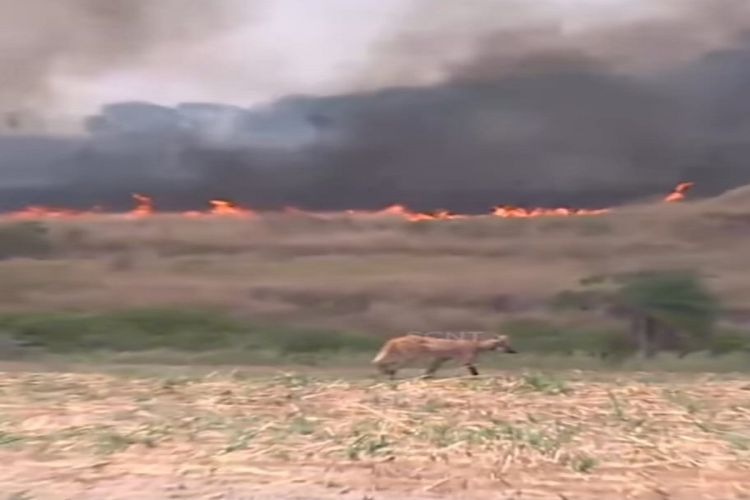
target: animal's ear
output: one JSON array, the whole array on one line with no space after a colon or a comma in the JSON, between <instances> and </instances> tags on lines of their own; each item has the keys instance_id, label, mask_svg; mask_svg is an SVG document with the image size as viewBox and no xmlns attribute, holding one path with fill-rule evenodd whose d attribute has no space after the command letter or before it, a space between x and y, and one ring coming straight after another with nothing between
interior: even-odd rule
<instances>
[{"instance_id":1,"label":"animal's ear","mask_svg":"<svg viewBox=\"0 0 750 500\"><path fill-rule=\"evenodd\" d=\"M500 334L496 336L496 339L503 342L507 342L508 340L508 336L506 335L500 335Z\"/></svg>"}]
</instances>

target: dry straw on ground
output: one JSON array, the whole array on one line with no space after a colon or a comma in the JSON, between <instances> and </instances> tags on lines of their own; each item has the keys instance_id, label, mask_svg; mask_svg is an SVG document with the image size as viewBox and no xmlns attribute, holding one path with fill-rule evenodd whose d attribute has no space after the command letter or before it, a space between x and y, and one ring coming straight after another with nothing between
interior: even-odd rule
<instances>
[{"instance_id":1,"label":"dry straw on ground","mask_svg":"<svg viewBox=\"0 0 750 500\"><path fill-rule=\"evenodd\" d=\"M750 491L750 383L746 380L698 378L650 381L648 374L600 381L580 373L566 379L536 374L391 382L330 380L315 380L299 374L284 374L264 380L218 374L195 378L143 379L90 374L3 373L0 377L0 457L0 484L5 492L28 490L30 498L88 498L96 492L107 492L106 498L127 498L133 487L172 489L182 498L198 498L230 492L237 495L268 494L277 499L301 491L308 497L397 498L436 496L483 498L593 498L600 494L625 498L746 498Z\"/></svg>"}]
</instances>

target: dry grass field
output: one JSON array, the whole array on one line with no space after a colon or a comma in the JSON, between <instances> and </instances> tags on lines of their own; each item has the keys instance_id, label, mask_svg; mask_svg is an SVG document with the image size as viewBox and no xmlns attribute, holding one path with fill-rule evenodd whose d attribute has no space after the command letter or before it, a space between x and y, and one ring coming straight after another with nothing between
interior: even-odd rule
<instances>
[{"instance_id":1,"label":"dry grass field","mask_svg":"<svg viewBox=\"0 0 750 500\"><path fill-rule=\"evenodd\" d=\"M384 335L410 330L498 329L516 320L544 320L574 333L580 326L602 328L615 321L586 311L559 312L549 302L560 292L579 289L581 279L596 274L674 267L700 269L724 305L723 323L745 331L750 317L750 274L745 272L750 243L750 189L744 188L713 199L673 204L645 203L594 216L509 219L488 216L461 220L410 222L397 217L335 216L318 218L303 214L194 218L160 214L136 219L105 215L40 221L43 226L6 224L0 230L0 313L27 315L0 324L0 340L19 333L45 342L48 357L0 368L0 499L125 499L144 491L151 498L409 500L432 498L583 500L602 496L637 499L750 499L750 378L718 372L748 371L748 355L740 352L721 358L662 359L620 367L623 371L580 371L592 367L592 358L567 356L564 360L535 355L491 356L478 364L483 377L468 379L459 368L443 370L437 380L378 381L368 365L378 339L325 335L305 339L289 327ZM219 349L218 362L245 365L233 371L199 368L211 360L211 349ZM272 329L247 330L224 318L258 322ZM12 359L14 344L0 342L0 354ZM334 349L319 358L304 357L322 346ZM274 349L298 355L278 359L264 353ZM139 308L173 308L168 312L132 312ZM166 360L181 367L143 365ZM93 362L118 360L117 369ZM87 361L83 366L69 366L72 358ZM342 346L354 348L343 355L334 351ZM141 363L129 369L122 362Z\"/></svg>"},{"instance_id":2,"label":"dry grass field","mask_svg":"<svg viewBox=\"0 0 750 500\"><path fill-rule=\"evenodd\" d=\"M410 378L390 383L356 373L270 373L249 369L209 373L197 369L180 372L140 372L18 371L5 366L0 376L0 486L6 499L125 499L133 497L203 499L419 499L428 498L515 499L591 499L600 498L722 500L750 498L750 380L726 376L630 374L626 377L582 372L536 373L496 372L477 379L451 377L427 381Z\"/></svg>"},{"instance_id":3,"label":"dry grass field","mask_svg":"<svg viewBox=\"0 0 750 500\"><path fill-rule=\"evenodd\" d=\"M750 190L745 187L717 198L672 204L657 202L618 208L604 215L510 219L488 216L462 220L408 222L397 217L334 216L322 220L301 214L272 214L253 217L219 216L199 219L159 214L135 220L110 215L44 221L51 231L52 247L44 259L25 258L20 251L0 261L0 310L106 310L148 306L212 307L250 318L388 334L410 329L490 329L513 317L549 314L544 304L558 292L578 288L578 279L595 274L661 267L684 267L702 270L728 310L727 317L743 323L750 313L750 275L744 274L750 246Z\"/></svg>"}]
</instances>

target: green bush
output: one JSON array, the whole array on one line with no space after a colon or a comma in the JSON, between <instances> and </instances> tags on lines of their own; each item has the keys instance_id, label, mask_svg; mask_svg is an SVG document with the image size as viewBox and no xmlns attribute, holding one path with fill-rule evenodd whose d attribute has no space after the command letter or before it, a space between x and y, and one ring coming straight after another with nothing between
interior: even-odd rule
<instances>
[{"instance_id":1,"label":"green bush","mask_svg":"<svg viewBox=\"0 0 750 500\"><path fill-rule=\"evenodd\" d=\"M19 257L25 257L36 258L45 257L51 254L54 247L47 226L38 221L25 221L21 222L8 223L0 225L0 259Z\"/></svg>"},{"instance_id":2,"label":"green bush","mask_svg":"<svg viewBox=\"0 0 750 500\"><path fill-rule=\"evenodd\" d=\"M646 337L646 330L632 331L621 338L617 335L611 337L605 350L611 354L615 352L625 356L635 353L637 337L648 338L649 345L642 352L648 356L666 347L665 342L686 351L705 350L712 341L713 329L721 310L719 301L707 287L698 273L685 270L651 270L632 273L590 276L579 280L584 290L566 290L553 297L550 304L553 309L603 310L623 320L623 333L632 326L631 320L636 319L644 326L648 320L656 337Z\"/></svg>"},{"instance_id":3,"label":"green bush","mask_svg":"<svg viewBox=\"0 0 750 500\"><path fill-rule=\"evenodd\" d=\"M617 293L616 300L632 309L649 314L666 324L686 332L698 338L704 338L709 335L718 317L720 308L718 301L707 288L698 275L690 271L653 271L630 276Z\"/></svg>"}]
</instances>

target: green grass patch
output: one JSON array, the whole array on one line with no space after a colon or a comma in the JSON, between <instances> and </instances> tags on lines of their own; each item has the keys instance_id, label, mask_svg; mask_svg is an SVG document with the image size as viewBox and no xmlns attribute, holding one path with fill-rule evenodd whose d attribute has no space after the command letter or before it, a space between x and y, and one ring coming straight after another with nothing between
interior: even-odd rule
<instances>
[{"instance_id":1,"label":"green grass patch","mask_svg":"<svg viewBox=\"0 0 750 500\"><path fill-rule=\"evenodd\" d=\"M87 313L29 313L0 315L0 329L12 338L26 345L32 345L54 353L72 353L106 351L113 352L138 352L160 350L170 350L196 353L222 350L271 352L287 356L321 353L355 352L376 349L382 340L367 335L351 332L257 324L239 320L218 312L175 309L139 309L126 311Z\"/></svg>"},{"instance_id":2,"label":"green grass patch","mask_svg":"<svg viewBox=\"0 0 750 500\"><path fill-rule=\"evenodd\" d=\"M294 327L277 324L263 324L236 318L218 311L171 308L150 308L93 313L67 312L0 314L0 338L27 359L34 356L57 357L84 362L111 362L137 364L271 365L284 364L306 366L369 366L369 361L385 339L362 333L331 329ZM542 320L524 320L507 323L502 329L510 334L519 355L482 354L480 366L507 369L527 369L536 367L588 369L612 368L613 357L599 358L600 351L619 352L611 347L616 335L610 332L566 329ZM649 362L633 356L620 359L616 367L623 370L657 368L673 371L746 371L750 360L742 331L718 334L716 350L693 353L681 360L665 352ZM455 363L445 370L455 369Z\"/></svg>"},{"instance_id":3,"label":"green grass patch","mask_svg":"<svg viewBox=\"0 0 750 500\"><path fill-rule=\"evenodd\" d=\"M545 356L585 356L599 358L606 354L606 358L602 362L608 365L620 366L627 360L637 359L637 345L624 329L576 329L563 327L542 319L529 318L510 321L501 326L500 330L506 332L511 336L513 345L519 352ZM713 335L701 345L689 351L691 357L699 357L737 355L747 357L750 352L750 332L735 329L717 328Z\"/></svg>"},{"instance_id":4,"label":"green grass patch","mask_svg":"<svg viewBox=\"0 0 750 500\"><path fill-rule=\"evenodd\" d=\"M501 326L501 330L508 333L511 337L514 347L521 352L529 352L545 355L570 355L578 353L593 356L599 356L605 352L611 355L625 355L633 352L627 342L623 343L624 332L593 329L575 329L562 327L541 319L522 319L507 322Z\"/></svg>"}]
</instances>

